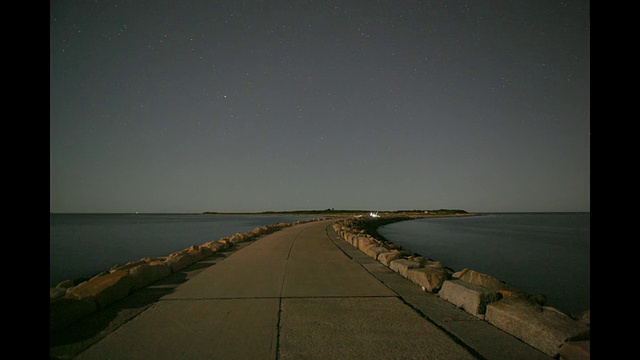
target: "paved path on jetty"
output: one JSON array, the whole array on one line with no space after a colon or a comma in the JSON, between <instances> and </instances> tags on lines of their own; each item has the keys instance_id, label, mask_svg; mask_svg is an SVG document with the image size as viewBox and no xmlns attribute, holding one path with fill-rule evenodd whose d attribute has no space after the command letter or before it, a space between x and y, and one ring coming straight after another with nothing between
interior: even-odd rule
<instances>
[{"instance_id":1,"label":"paved path on jetty","mask_svg":"<svg viewBox=\"0 0 640 360\"><path fill-rule=\"evenodd\" d=\"M77 359L457 359L549 359L551 358L432 294L423 292L418 286L336 237L330 219L288 227L253 242L203 270L165 295L123 324L102 337L78 355Z\"/></svg>"}]
</instances>

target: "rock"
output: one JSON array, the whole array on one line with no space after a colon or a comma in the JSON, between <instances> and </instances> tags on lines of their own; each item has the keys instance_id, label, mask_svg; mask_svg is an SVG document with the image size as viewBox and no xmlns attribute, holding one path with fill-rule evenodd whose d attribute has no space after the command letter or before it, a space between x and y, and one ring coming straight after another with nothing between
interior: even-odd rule
<instances>
[{"instance_id":1,"label":"rock","mask_svg":"<svg viewBox=\"0 0 640 360\"><path fill-rule=\"evenodd\" d=\"M52 299L53 300L63 297L66 294L67 290L66 288L57 287L53 287L51 288L50 289L50 303Z\"/></svg>"},{"instance_id":2,"label":"rock","mask_svg":"<svg viewBox=\"0 0 640 360\"><path fill-rule=\"evenodd\" d=\"M547 296L545 295L540 294L540 295L529 296L528 299L529 301L539 305L543 306L546 304L547 300Z\"/></svg>"},{"instance_id":3,"label":"rock","mask_svg":"<svg viewBox=\"0 0 640 360\"><path fill-rule=\"evenodd\" d=\"M174 253L168 256L165 263L170 266L173 272L176 272L200 260L213 254L212 250L210 248L203 246L193 245L187 249Z\"/></svg>"},{"instance_id":4,"label":"rock","mask_svg":"<svg viewBox=\"0 0 640 360\"><path fill-rule=\"evenodd\" d=\"M61 282L56 285L57 288L61 288L65 289L70 288L76 285L73 280L66 280Z\"/></svg>"},{"instance_id":5,"label":"rock","mask_svg":"<svg viewBox=\"0 0 640 360\"><path fill-rule=\"evenodd\" d=\"M508 288L506 284L498 279L488 275L466 268L462 270L453 274L452 277L460 279L470 283L484 287L491 290L499 290L503 289Z\"/></svg>"},{"instance_id":6,"label":"rock","mask_svg":"<svg viewBox=\"0 0 640 360\"><path fill-rule=\"evenodd\" d=\"M385 248L380 246L372 246L374 247L369 247L364 251L366 255L367 255L373 258L373 259L377 259L380 254L389 252L390 251Z\"/></svg>"},{"instance_id":7,"label":"rock","mask_svg":"<svg viewBox=\"0 0 640 360\"><path fill-rule=\"evenodd\" d=\"M262 228L258 227L257 227L252 230L252 232L253 234L257 236L257 235L261 235L262 233Z\"/></svg>"},{"instance_id":8,"label":"rock","mask_svg":"<svg viewBox=\"0 0 640 360\"><path fill-rule=\"evenodd\" d=\"M450 275L440 263L435 263L430 266L428 264L424 267L413 269L407 269L407 278L414 283L421 286L426 291L437 293L441 288L444 281L449 279Z\"/></svg>"},{"instance_id":9,"label":"rock","mask_svg":"<svg viewBox=\"0 0 640 360\"><path fill-rule=\"evenodd\" d=\"M221 249L227 249L233 245L229 240L229 238L222 238L217 241L218 242L221 244L223 244L223 248Z\"/></svg>"},{"instance_id":10,"label":"rock","mask_svg":"<svg viewBox=\"0 0 640 360\"><path fill-rule=\"evenodd\" d=\"M232 244L237 244L245 241L246 240L246 236L245 235L240 233L237 233L234 235L229 239Z\"/></svg>"},{"instance_id":11,"label":"rock","mask_svg":"<svg viewBox=\"0 0 640 360\"><path fill-rule=\"evenodd\" d=\"M137 290L145 287L154 282L171 275L172 271L171 267L165 263L155 263L153 264L143 263L129 270L129 275L131 278L131 285L133 290Z\"/></svg>"},{"instance_id":12,"label":"rock","mask_svg":"<svg viewBox=\"0 0 640 360\"><path fill-rule=\"evenodd\" d=\"M409 257L413 255L413 254L410 250L404 249L399 249L400 252L402 256Z\"/></svg>"},{"instance_id":13,"label":"rock","mask_svg":"<svg viewBox=\"0 0 640 360\"><path fill-rule=\"evenodd\" d=\"M458 272L455 272L452 277L477 285L481 286L487 289L499 292L502 296L502 298L519 297L527 298L529 295L521 291L511 288L504 282L496 278L489 275L466 268Z\"/></svg>"},{"instance_id":14,"label":"rock","mask_svg":"<svg viewBox=\"0 0 640 360\"><path fill-rule=\"evenodd\" d=\"M391 251L384 253L379 254L377 260L386 266L389 266L391 261L394 260L398 259L402 256L401 255L400 251L396 250L391 250Z\"/></svg>"},{"instance_id":15,"label":"rock","mask_svg":"<svg viewBox=\"0 0 640 360\"><path fill-rule=\"evenodd\" d=\"M406 278L407 276L407 270L416 268L419 266L416 262L406 259L398 259L391 261L389 266L391 270L395 271L399 273L404 277Z\"/></svg>"},{"instance_id":16,"label":"rock","mask_svg":"<svg viewBox=\"0 0 640 360\"><path fill-rule=\"evenodd\" d=\"M123 265L117 265L113 267L109 270L109 272L113 272L121 270L128 270L141 264L147 263L146 262L143 258L142 260L134 261L129 262Z\"/></svg>"},{"instance_id":17,"label":"rock","mask_svg":"<svg viewBox=\"0 0 640 360\"><path fill-rule=\"evenodd\" d=\"M121 270L95 277L68 290L66 296L80 300L87 299L94 301L99 308L103 308L110 304L127 296L131 289L131 281L128 270Z\"/></svg>"},{"instance_id":18,"label":"rock","mask_svg":"<svg viewBox=\"0 0 640 360\"><path fill-rule=\"evenodd\" d=\"M576 320L580 321L588 325L590 325L590 309L587 309L573 316Z\"/></svg>"},{"instance_id":19,"label":"rock","mask_svg":"<svg viewBox=\"0 0 640 360\"><path fill-rule=\"evenodd\" d=\"M393 243L387 243L387 248L390 250L400 250L401 248L401 247Z\"/></svg>"},{"instance_id":20,"label":"rock","mask_svg":"<svg viewBox=\"0 0 640 360\"><path fill-rule=\"evenodd\" d=\"M458 279L452 279L444 281L441 288L438 293L440 297L463 309L467 312L483 320L487 304L501 299L502 295L498 292L490 290L481 286Z\"/></svg>"},{"instance_id":21,"label":"rock","mask_svg":"<svg viewBox=\"0 0 640 360\"><path fill-rule=\"evenodd\" d=\"M203 244L202 246L209 248L212 252L213 253L215 253L219 251L224 250L226 245L223 243L216 241L211 241Z\"/></svg>"},{"instance_id":22,"label":"rock","mask_svg":"<svg viewBox=\"0 0 640 360\"><path fill-rule=\"evenodd\" d=\"M174 273L190 265L196 261L195 257L191 254L189 254L187 250L183 250L178 252L170 254L165 261L166 265L170 267Z\"/></svg>"},{"instance_id":23,"label":"rock","mask_svg":"<svg viewBox=\"0 0 640 360\"><path fill-rule=\"evenodd\" d=\"M426 258L422 256L409 256L408 259L415 262L421 267L425 265L432 260Z\"/></svg>"},{"instance_id":24,"label":"rock","mask_svg":"<svg viewBox=\"0 0 640 360\"><path fill-rule=\"evenodd\" d=\"M564 343L571 340L583 340L588 339L590 329L589 325L584 324L553 308L540 306L527 300L516 298L509 298L489 304L487 306L485 320L500 329L520 339L550 356L555 357Z\"/></svg>"},{"instance_id":25,"label":"rock","mask_svg":"<svg viewBox=\"0 0 640 360\"><path fill-rule=\"evenodd\" d=\"M357 248L358 246L358 239L359 239L358 235L354 234L349 234L347 238L347 242L349 242L353 246Z\"/></svg>"},{"instance_id":26,"label":"rock","mask_svg":"<svg viewBox=\"0 0 640 360\"><path fill-rule=\"evenodd\" d=\"M590 340L584 340L582 341L571 341L567 342L560 346L560 348L558 352L562 360L590 360Z\"/></svg>"},{"instance_id":27,"label":"rock","mask_svg":"<svg viewBox=\"0 0 640 360\"><path fill-rule=\"evenodd\" d=\"M357 241L358 241L357 246L360 251L365 252L367 248L372 247L378 246L378 244L373 240L367 237L359 236Z\"/></svg>"}]
</instances>

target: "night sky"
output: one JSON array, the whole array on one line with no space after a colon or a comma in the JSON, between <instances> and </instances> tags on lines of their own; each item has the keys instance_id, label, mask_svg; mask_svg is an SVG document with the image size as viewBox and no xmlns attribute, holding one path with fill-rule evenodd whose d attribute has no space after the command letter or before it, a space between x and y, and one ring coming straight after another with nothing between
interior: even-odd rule
<instances>
[{"instance_id":1,"label":"night sky","mask_svg":"<svg viewBox=\"0 0 640 360\"><path fill-rule=\"evenodd\" d=\"M50 1L50 212L250 212L336 208L374 210L461 208L471 212L549 211L590 211L590 18L588 1L405 1L401 0L373 1Z\"/></svg>"}]
</instances>

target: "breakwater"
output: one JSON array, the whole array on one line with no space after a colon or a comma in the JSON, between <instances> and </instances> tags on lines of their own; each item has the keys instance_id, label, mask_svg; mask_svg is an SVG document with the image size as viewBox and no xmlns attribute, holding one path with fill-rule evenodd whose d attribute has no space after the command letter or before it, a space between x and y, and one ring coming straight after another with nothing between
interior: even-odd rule
<instances>
[{"instance_id":1,"label":"breakwater","mask_svg":"<svg viewBox=\"0 0 640 360\"><path fill-rule=\"evenodd\" d=\"M552 307L544 306L545 297L520 291L493 277L467 268L457 271L447 267L440 262L414 253L390 242L378 234L376 230L379 226L393 222L413 219L409 217L388 217L379 219L361 218L354 218L338 220L333 225L335 232L343 239L364 253L421 287L423 291L435 294L476 317L487 322L509 334L553 357L559 356L566 359L589 356L590 350L590 309L579 316L570 316Z\"/></svg>"},{"instance_id":2,"label":"breakwater","mask_svg":"<svg viewBox=\"0 0 640 360\"><path fill-rule=\"evenodd\" d=\"M503 283L486 275L468 269L457 273L438 262L417 254L371 235L365 229L374 230L382 224L410 218L386 218L376 219L336 218L331 225L340 238L336 241L346 241L364 253L418 285L425 291L437 295L478 318L492 324L496 327L549 354L554 353L568 359L576 357L566 356L567 352L588 349L590 325L586 322L572 318L541 305L536 297L511 289ZM290 224L279 223L275 225L256 228L252 231L193 246L165 257L143 259L114 267L79 284L66 280L50 290L51 327L59 330L80 319L106 307L110 304L171 274L182 275L181 270L222 250L245 241L254 240L262 236L304 221ZM502 326L494 319L499 319L500 312L496 310L493 316L490 312L492 306L505 303L509 306L500 310L512 327ZM510 299L523 300L527 305L522 312L516 312L506 300ZM544 340L529 339L523 332L531 333ZM450 297L443 296L448 290Z\"/></svg>"},{"instance_id":3,"label":"breakwater","mask_svg":"<svg viewBox=\"0 0 640 360\"><path fill-rule=\"evenodd\" d=\"M198 245L193 245L180 251L161 257L149 257L115 266L88 279L65 280L50 288L50 331L59 331L80 320L135 292L148 286L216 253L230 248L237 244L262 237L287 227L303 223L321 220L317 218L287 223L282 222L255 228L244 233L237 233L231 236L225 237Z\"/></svg>"}]
</instances>

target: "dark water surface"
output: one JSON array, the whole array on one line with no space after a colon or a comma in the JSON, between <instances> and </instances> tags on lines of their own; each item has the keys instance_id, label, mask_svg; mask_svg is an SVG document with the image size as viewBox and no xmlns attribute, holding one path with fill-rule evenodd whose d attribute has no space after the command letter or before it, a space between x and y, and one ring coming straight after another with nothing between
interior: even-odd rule
<instances>
[{"instance_id":1,"label":"dark water surface","mask_svg":"<svg viewBox=\"0 0 640 360\"><path fill-rule=\"evenodd\" d=\"M147 257L165 256L193 245L198 245L224 237L252 230L256 227L275 224L279 222L288 223L315 218L311 216L232 215L165 214L50 214L50 287L64 280L91 276L117 265Z\"/></svg>"},{"instance_id":2,"label":"dark water surface","mask_svg":"<svg viewBox=\"0 0 640 360\"><path fill-rule=\"evenodd\" d=\"M379 233L390 241L405 248L442 263L456 271L468 268L496 277L514 288L532 294L545 294L548 298L547 305L555 307L566 313L579 312L590 308L590 213L491 213L474 217L419 219L390 224L378 229Z\"/></svg>"}]
</instances>

